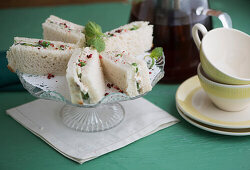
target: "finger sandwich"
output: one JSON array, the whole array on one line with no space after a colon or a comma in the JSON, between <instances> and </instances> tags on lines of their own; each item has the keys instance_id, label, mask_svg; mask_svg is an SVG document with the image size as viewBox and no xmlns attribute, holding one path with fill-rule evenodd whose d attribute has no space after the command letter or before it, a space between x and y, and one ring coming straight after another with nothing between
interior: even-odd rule
<instances>
[{"instance_id":1,"label":"finger sandwich","mask_svg":"<svg viewBox=\"0 0 250 170\"><path fill-rule=\"evenodd\" d=\"M105 43L106 47L105 46L105 51L121 51L119 52L125 51L131 54L132 55L138 55L150 50L152 48L153 40L153 35L152 37L153 31L153 25L149 25L149 22L139 21L135 21L137 22L132 22L128 24L115 29L111 31L105 33L106 36L104 38Z\"/></svg>"},{"instance_id":2,"label":"finger sandwich","mask_svg":"<svg viewBox=\"0 0 250 170\"><path fill-rule=\"evenodd\" d=\"M101 61L104 73L105 78L124 92L129 96L132 97L145 93L151 90L152 88L149 76L149 70L148 70L146 62L133 56L127 52L123 51L124 52L111 51L113 52L108 52L102 53Z\"/></svg>"},{"instance_id":3,"label":"finger sandwich","mask_svg":"<svg viewBox=\"0 0 250 170\"><path fill-rule=\"evenodd\" d=\"M99 102L103 97L105 93L105 85L104 78L99 58L99 55L96 50L94 50L88 47L87 47L82 50L80 49L75 50L75 51L69 61L68 66L66 73L66 77L70 91L71 96L71 100L73 104L81 104L88 103L93 104Z\"/></svg>"},{"instance_id":4,"label":"finger sandwich","mask_svg":"<svg viewBox=\"0 0 250 170\"><path fill-rule=\"evenodd\" d=\"M11 71L16 72L16 70L25 73L41 75L51 74L60 75L65 75L67 64L72 54L74 49L79 48L74 44L67 43L56 41L50 41L39 39L35 39L19 37L14 37L14 43L7 52L8 67Z\"/></svg>"},{"instance_id":5,"label":"finger sandwich","mask_svg":"<svg viewBox=\"0 0 250 170\"><path fill-rule=\"evenodd\" d=\"M80 47L83 47L85 43L85 35L82 33L84 29L84 26L78 25L66 20L60 18L53 15L50 16L50 17L46 19L46 21L42 24L43 30L43 38L46 40L63 41L61 42L72 43L76 44Z\"/></svg>"}]
</instances>

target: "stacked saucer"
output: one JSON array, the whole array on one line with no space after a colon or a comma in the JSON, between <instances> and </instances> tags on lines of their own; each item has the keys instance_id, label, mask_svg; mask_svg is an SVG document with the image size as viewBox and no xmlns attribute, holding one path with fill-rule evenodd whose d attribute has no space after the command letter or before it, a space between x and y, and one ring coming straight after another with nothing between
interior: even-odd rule
<instances>
[{"instance_id":1,"label":"stacked saucer","mask_svg":"<svg viewBox=\"0 0 250 170\"><path fill-rule=\"evenodd\" d=\"M214 105L206 93L201 86L198 76L195 76L190 78L181 84L178 89L176 93L176 106L179 113L184 119L193 125L199 128L215 133L227 135L237 136L241 136L250 135L250 106L240 111L225 111L221 109Z\"/></svg>"}]
</instances>

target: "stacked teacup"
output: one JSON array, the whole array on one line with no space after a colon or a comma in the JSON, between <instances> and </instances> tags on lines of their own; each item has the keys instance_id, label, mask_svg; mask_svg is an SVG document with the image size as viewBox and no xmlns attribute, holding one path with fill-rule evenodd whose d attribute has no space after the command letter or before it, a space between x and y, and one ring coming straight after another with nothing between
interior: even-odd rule
<instances>
[{"instance_id":1,"label":"stacked teacup","mask_svg":"<svg viewBox=\"0 0 250 170\"><path fill-rule=\"evenodd\" d=\"M234 29L224 28L220 28L214 29L208 32L205 27L201 24L197 24L193 27L192 32L193 38L200 53L201 64L199 64L197 71L200 82L202 87L214 104L221 109L227 111L239 111L245 109L250 103L250 36L240 31ZM198 32L200 31L202 33L203 37L201 42Z\"/></svg>"}]
</instances>

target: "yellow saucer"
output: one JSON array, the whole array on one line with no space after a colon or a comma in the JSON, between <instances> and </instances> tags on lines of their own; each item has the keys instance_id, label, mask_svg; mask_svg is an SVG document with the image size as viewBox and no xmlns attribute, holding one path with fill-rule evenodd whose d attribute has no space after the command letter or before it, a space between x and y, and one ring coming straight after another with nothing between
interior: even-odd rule
<instances>
[{"instance_id":1,"label":"yellow saucer","mask_svg":"<svg viewBox=\"0 0 250 170\"><path fill-rule=\"evenodd\" d=\"M202 88L199 81L198 76L193 76L187 80L182 83L179 87L176 93L176 104L179 109L186 115L191 118L197 121L208 125L225 128L237 129L246 128L250 128L250 106L244 110L237 112L229 112L221 110L214 105L208 97L204 90Z\"/></svg>"},{"instance_id":2,"label":"yellow saucer","mask_svg":"<svg viewBox=\"0 0 250 170\"><path fill-rule=\"evenodd\" d=\"M250 128L239 129L235 129L225 128L218 127L207 125L203 123L197 121L189 117L182 112L177 105L177 109L182 118L184 119L191 124L201 129L214 133L226 135L235 136L245 136L250 135Z\"/></svg>"}]
</instances>

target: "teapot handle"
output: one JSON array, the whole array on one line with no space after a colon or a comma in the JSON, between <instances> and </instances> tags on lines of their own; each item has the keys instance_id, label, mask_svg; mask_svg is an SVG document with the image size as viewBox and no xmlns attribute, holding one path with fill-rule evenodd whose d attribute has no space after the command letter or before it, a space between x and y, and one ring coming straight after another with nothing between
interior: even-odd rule
<instances>
[{"instance_id":1,"label":"teapot handle","mask_svg":"<svg viewBox=\"0 0 250 170\"><path fill-rule=\"evenodd\" d=\"M199 24L195 24L192 29L192 35L195 43L199 51L200 49L201 41L199 36L198 31L200 31L204 37L207 32L207 30L205 26L201 24L197 23Z\"/></svg>"},{"instance_id":2,"label":"teapot handle","mask_svg":"<svg viewBox=\"0 0 250 170\"><path fill-rule=\"evenodd\" d=\"M218 18L222 23L223 27L228 28L232 28L232 21L230 17L227 13L220 11L218 11L210 9L205 9L205 8L201 6L197 8L196 11L196 15L203 15L210 16L214 16L218 17Z\"/></svg>"}]
</instances>

